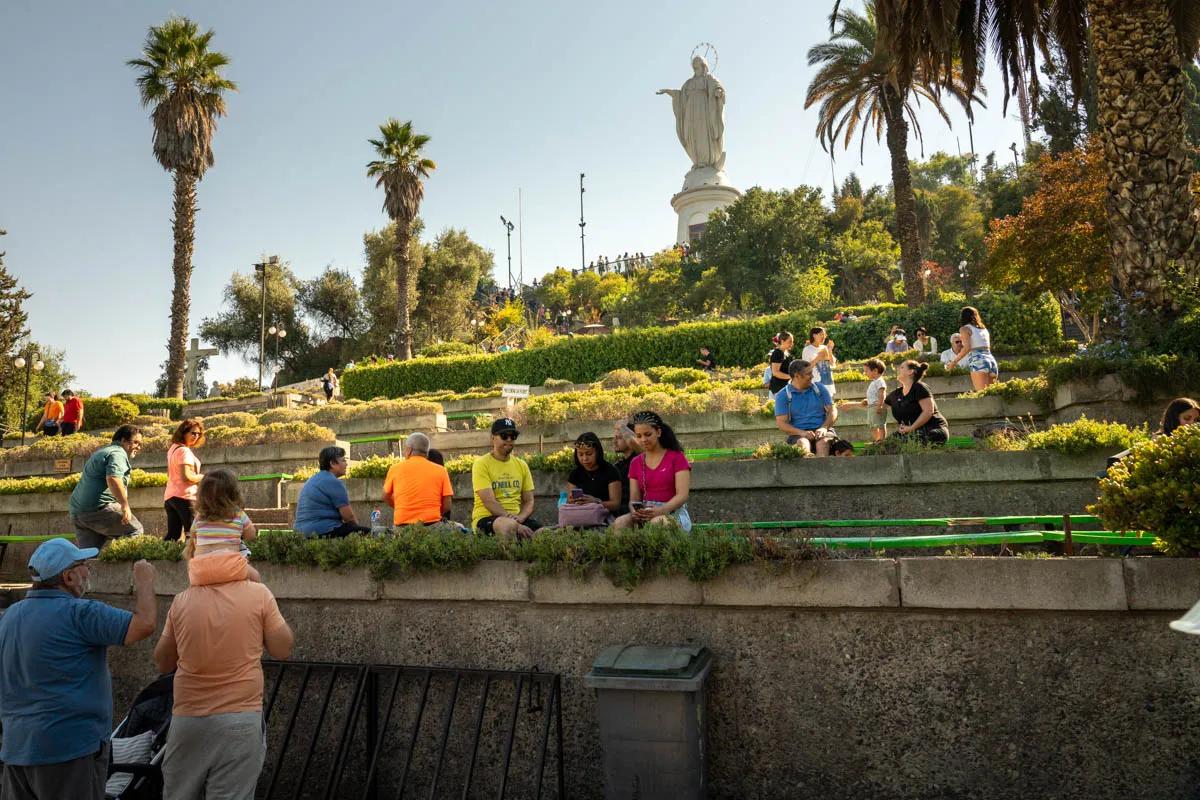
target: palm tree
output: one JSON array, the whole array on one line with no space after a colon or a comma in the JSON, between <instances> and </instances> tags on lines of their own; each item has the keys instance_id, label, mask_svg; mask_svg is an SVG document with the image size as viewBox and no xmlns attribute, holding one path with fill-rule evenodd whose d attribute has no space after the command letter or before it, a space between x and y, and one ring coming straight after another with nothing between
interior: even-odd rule
<instances>
[{"instance_id":1,"label":"palm tree","mask_svg":"<svg viewBox=\"0 0 1200 800\"><path fill-rule=\"evenodd\" d=\"M962 78L969 89L977 84L988 44L992 44L1004 76L1006 105L1010 87L1027 77L1032 96L1038 93L1037 55L1053 39L1060 46L1067 72L1077 93L1084 91L1089 64L1094 55L1098 125L1107 175L1106 202L1114 280L1122 295L1146 310L1170 314L1176 310L1171 275L1200 275L1200 208L1190 189L1193 169L1187 149L1184 111L1187 79L1184 67L1195 59L1200 41L1200 4L1192 0L941 0L876 0L882 47L895 54L893 79L918 73L945 81L955 64L949 54L962 53Z\"/></svg>"},{"instance_id":2,"label":"palm tree","mask_svg":"<svg viewBox=\"0 0 1200 800\"><path fill-rule=\"evenodd\" d=\"M435 162L422 156L422 149L429 141L430 137L413 132L411 121L401 123L398 119L390 118L380 126L381 138L368 140L380 157L367 165L367 176L377 178L376 187L383 187L385 194L383 210L395 224L395 260L397 267L398 313L396 340L396 356L403 360L411 358L412 334L410 312L410 257L409 252L413 221L416 219L423 196L423 181L436 167Z\"/></svg>"},{"instance_id":3,"label":"palm tree","mask_svg":"<svg viewBox=\"0 0 1200 800\"><path fill-rule=\"evenodd\" d=\"M846 149L861 126L860 153L869 131L874 130L877 140L885 135L890 155L896 212L896 223L907 304L917 306L926 300L916 206L907 153L909 122L918 140L922 137L915 110L921 99L928 100L949 126L950 121L940 99L943 91L959 102L971 114L970 102L982 103L980 97L963 84L960 74L941 85L918 68L902 82L895 79L894 59L880 46L874 0L866 0L864 16L850 10L834 9L831 39L808 50L809 66L822 65L806 92L805 109L820 102L817 134L824 148L832 152L839 138Z\"/></svg>"},{"instance_id":4,"label":"palm tree","mask_svg":"<svg viewBox=\"0 0 1200 800\"><path fill-rule=\"evenodd\" d=\"M143 106L152 107L153 152L160 165L174 176L174 247L170 337L168 343L167 396L182 398L188 330L197 184L214 161L212 145L217 119L227 112L223 93L236 90L236 85L220 73L229 64L228 56L208 48L214 31L201 32L195 22L183 17L172 17L160 26L150 27L141 56L126 63L139 71L136 81Z\"/></svg>"}]
</instances>

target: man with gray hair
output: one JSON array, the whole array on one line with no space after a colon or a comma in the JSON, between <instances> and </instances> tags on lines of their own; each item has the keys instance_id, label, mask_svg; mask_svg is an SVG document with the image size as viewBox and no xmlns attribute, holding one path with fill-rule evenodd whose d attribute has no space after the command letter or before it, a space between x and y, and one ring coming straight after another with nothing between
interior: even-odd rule
<instances>
[{"instance_id":1,"label":"man with gray hair","mask_svg":"<svg viewBox=\"0 0 1200 800\"><path fill-rule=\"evenodd\" d=\"M384 501L394 508L393 522L395 526L422 524L427 525L436 525L449 518L453 493L453 489L446 468L429 460L430 441L426 433L414 432L406 438L402 450L403 460L389 468L384 485Z\"/></svg>"}]
</instances>

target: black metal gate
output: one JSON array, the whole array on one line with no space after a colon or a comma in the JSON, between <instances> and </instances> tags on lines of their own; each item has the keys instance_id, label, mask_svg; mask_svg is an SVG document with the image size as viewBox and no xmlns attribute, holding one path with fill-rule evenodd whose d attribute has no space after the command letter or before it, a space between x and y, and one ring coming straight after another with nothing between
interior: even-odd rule
<instances>
[{"instance_id":1,"label":"black metal gate","mask_svg":"<svg viewBox=\"0 0 1200 800\"><path fill-rule=\"evenodd\" d=\"M430 798L565 798L561 677L552 673L308 662L263 662L267 688L266 718L268 753L256 795L261 798Z\"/></svg>"}]
</instances>

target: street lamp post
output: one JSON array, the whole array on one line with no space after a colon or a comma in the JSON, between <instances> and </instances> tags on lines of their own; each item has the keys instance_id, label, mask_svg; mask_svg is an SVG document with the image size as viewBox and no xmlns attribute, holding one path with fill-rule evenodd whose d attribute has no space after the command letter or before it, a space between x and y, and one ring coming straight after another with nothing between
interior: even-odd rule
<instances>
[{"instance_id":1,"label":"street lamp post","mask_svg":"<svg viewBox=\"0 0 1200 800\"><path fill-rule=\"evenodd\" d=\"M266 329L265 321L266 299L266 289L267 267L279 265L279 259L278 255L272 255L266 261L254 264L255 271L259 274L261 289L260 328L260 344L258 364L258 384L261 391L263 380Z\"/></svg>"},{"instance_id":2,"label":"street lamp post","mask_svg":"<svg viewBox=\"0 0 1200 800\"><path fill-rule=\"evenodd\" d=\"M281 341L287 334L286 330L281 327L277 327L273 325L268 329L268 333L275 338L275 349L274 358L275 376L273 380L273 384L277 389L278 383L278 373L280 369L279 353Z\"/></svg>"},{"instance_id":3,"label":"street lamp post","mask_svg":"<svg viewBox=\"0 0 1200 800\"><path fill-rule=\"evenodd\" d=\"M513 281L511 249L511 234L515 226L502 215L500 217L502 224L505 228L506 232L507 246L507 261L508 283L510 295L512 295L514 290Z\"/></svg>"},{"instance_id":4,"label":"street lamp post","mask_svg":"<svg viewBox=\"0 0 1200 800\"><path fill-rule=\"evenodd\" d=\"M586 269L585 246L585 239L584 200L584 182L585 174L580 172L580 220L579 225L580 229L581 249L581 257L580 268L581 272Z\"/></svg>"},{"instance_id":5,"label":"street lamp post","mask_svg":"<svg viewBox=\"0 0 1200 800\"><path fill-rule=\"evenodd\" d=\"M17 369L24 369L25 374L22 412L20 420L21 436L20 440L22 445L25 441L28 412L28 398L32 372L40 372L44 367L44 363L40 358L40 354L34 352L28 360L22 355L18 355L13 362Z\"/></svg>"}]
</instances>

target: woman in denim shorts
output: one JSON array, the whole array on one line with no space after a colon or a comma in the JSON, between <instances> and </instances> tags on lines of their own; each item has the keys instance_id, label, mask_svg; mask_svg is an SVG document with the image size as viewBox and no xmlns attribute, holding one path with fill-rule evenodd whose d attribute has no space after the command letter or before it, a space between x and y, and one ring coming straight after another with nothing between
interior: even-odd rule
<instances>
[{"instance_id":1,"label":"woman in denim shorts","mask_svg":"<svg viewBox=\"0 0 1200 800\"><path fill-rule=\"evenodd\" d=\"M960 316L960 333L963 343L963 347L956 357L947 363L947 369L954 368L963 360L970 373L973 389L977 391L982 390L996 381L999 374L998 365L991 351L990 333L983 321L976 307L967 306L962 308Z\"/></svg>"}]
</instances>

